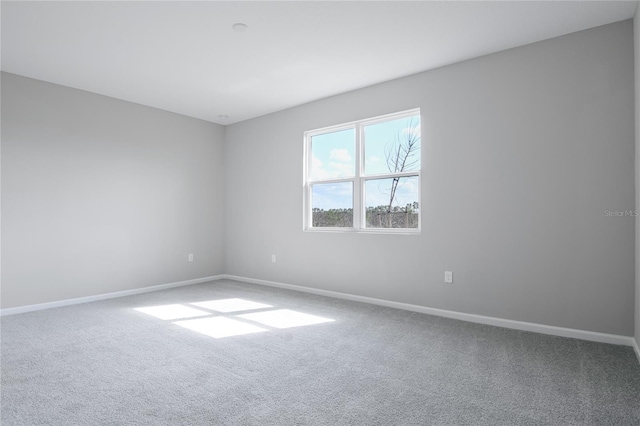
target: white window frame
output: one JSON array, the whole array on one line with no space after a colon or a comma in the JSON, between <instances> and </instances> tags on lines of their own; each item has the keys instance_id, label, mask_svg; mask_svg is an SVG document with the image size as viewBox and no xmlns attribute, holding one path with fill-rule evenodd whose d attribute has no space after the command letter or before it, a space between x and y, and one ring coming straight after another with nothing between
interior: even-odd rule
<instances>
[{"instance_id":1,"label":"white window frame","mask_svg":"<svg viewBox=\"0 0 640 426\"><path fill-rule=\"evenodd\" d=\"M322 128L304 132L304 159L303 230L310 232L348 232L390 234L403 234L416 235L421 233L422 211L422 203L421 199L422 185L421 175L422 161L420 161L420 169L416 170L394 173L387 173L371 175L364 175L364 128L373 124L415 116L420 116L420 128L422 133L422 120L419 107L409 110ZM419 211L417 228L366 228L366 208L364 204L365 185L368 180L389 179L399 177L417 177L419 189L418 194ZM310 181L312 155L311 146L312 137L324 134L337 132L355 128L355 173L354 177ZM353 185L353 227L313 227L311 202L312 196L312 184L346 183L350 181ZM422 156L422 134L420 155Z\"/></svg>"}]
</instances>

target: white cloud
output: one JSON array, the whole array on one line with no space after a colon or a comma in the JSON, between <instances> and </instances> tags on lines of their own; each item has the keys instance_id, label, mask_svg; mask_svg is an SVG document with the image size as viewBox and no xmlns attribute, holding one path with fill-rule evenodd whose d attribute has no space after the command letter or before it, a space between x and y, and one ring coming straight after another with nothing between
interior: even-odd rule
<instances>
[{"instance_id":1,"label":"white cloud","mask_svg":"<svg viewBox=\"0 0 640 426\"><path fill-rule=\"evenodd\" d=\"M374 207L382 205L388 205L391 191L391 179L381 179L379 180L368 181L366 189L366 205ZM407 204L418 200L418 185L417 178L402 178L396 190L393 206L403 207Z\"/></svg>"},{"instance_id":2,"label":"white cloud","mask_svg":"<svg viewBox=\"0 0 640 426\"><path fill-rule=\"evenodd\" d=\"M332 149L330 152L330 159L342 162L350 162L352 158L351 157L347 149Z\"/></svg>"},{"instance_id":3,"label":"white cloud","mask_svg":"<svg viewBox=\"0 0 640 426\"><path fill-rule=\"evenodd\" d=\"M354 166L352 162L348 163L338 162L330 162L326 165L319 159L315 156L312 156L311 173L311 180L323 180L354 176ZM347 151L346 156L350 158L350 157ZM345 151L347 150L333 150L336 151ZM338 161L342 161L340 158Z\"/></svg>"},{"instance_id":4,"label":"white cloud","mask_svg":"<svg viewBox=\"0 0 640 426\"><path fill-rule=\"evenodd\" d=\"M331 171L330 173L335 174L334 178L335 177L344 177L353 176L354 172L353 165L349 164L330 162L329 167Z\"/></svg>"},{"instance_id":5,"label":"white cloud","mask_svg":"<svg viewBox=\"0 0 640 426\"><path fill-rule=\"evenodd\" d=\"M330 179L334 177L332 174L323 168L323 162L313 154L311 164L311 180L317 180Z\"/></svg>"},{"instance_id":6,"label":"white cloud","mask_svg":"<svg viewBox=\"0 0 640 426\"><path fill-rule=\"evenodd\" d=\"M409 134L417 136L421 136L421 128L419 124L418 126L414 127L407 127L402 129L402 132L405 134Z\"/></svg>"},{"instance_id":7,"label":"white cloud","mask_svg":"<svg viewBox=\"0 0 640 426\"><path fill-rule=\"evenodd\" d=\"M321 168L323 164L323 163L317 156L313 155L312 158L312 168Z\"/></svg>"}]
</instances>

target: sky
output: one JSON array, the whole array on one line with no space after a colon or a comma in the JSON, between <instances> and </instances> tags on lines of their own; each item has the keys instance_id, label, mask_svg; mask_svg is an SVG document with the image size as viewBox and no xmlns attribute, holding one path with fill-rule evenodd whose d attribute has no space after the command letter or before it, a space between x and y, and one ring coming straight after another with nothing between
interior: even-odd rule
<instances>
[{"instance_id":1,"label":"sky","mask_svg":"<svg viewBox=\"0 0 640 426\"><path fill-rule=\"evenodd\" d=\"M313 136L311 141L312 163L310 169L310 181L353 177L356 171L355 138L355 128ZM364 176L390 172L386 160L386 153L396 145L398 137L406 137L420 132L419 115L370 125L363 127L364 139ZM312 185L312 208L330 209L335 208L353 208L353 182L342 182L340 183L316 184ZM366 206L388 205L392 179L366 180L365 187ZM418 201L419 187L417 177L401 178L393 205L403 206ZM419 161L412 170L420 169ZM419 160L420 154L418 150L414 158Z\"/></svg>"}]
</instances>

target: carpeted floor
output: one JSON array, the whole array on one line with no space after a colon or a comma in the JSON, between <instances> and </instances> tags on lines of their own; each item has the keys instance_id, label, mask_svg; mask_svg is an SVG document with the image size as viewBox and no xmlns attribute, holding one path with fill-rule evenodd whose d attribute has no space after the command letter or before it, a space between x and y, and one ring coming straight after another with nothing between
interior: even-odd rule
<instances>
[{"instance_id":1,"label":"carpeted floor","mask_svg":"<svg viewBox=\"0 0 640 426\"><path fill-rule=\"evenodd\" d=\"M562 425L640 425L640 366L631 348L509 330L348 301L230 281L220 281L134 296L2 317L1 388L1 425L62 425Z\"/></svg>"}]
</instances>

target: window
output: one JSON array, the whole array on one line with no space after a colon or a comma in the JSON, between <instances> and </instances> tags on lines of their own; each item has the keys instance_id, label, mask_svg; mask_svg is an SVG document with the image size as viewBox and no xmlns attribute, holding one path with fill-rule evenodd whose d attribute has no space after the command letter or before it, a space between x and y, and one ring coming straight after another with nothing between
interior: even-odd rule
<instances>
[{"instance_id":1,"label":"window","mask_svg":"<svg viewBox=\"0 0 640 426\"><path fill-rule=\"evenodd\" d=\"M304 198L305 230L399 232L418 233L420 227L421 112L417 109L331 127L305 132L305 173Z\"/></svg>"}]
</instances>

